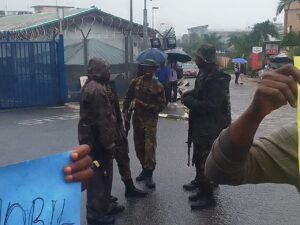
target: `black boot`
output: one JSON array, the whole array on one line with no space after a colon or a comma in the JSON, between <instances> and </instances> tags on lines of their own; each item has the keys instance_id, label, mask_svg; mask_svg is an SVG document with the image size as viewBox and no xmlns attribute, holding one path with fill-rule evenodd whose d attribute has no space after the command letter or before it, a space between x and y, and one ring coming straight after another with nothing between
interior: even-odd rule
<instances>
[{"instance_id":1,"label":"black boot","mask_svg":"<svg viewBox=\"0 0 300 225\"><path fill-rule=\"evenodd\" d=\"M129 180L125 180L124 182L126 190L125 191L125 196L127 197L131 197L142 198L146 196L147 194L147 192L137 189L134 185L132 179L127 179Z\"/></svg>"},{"instance_id":2,"label":"black boot","mask_svg":"<svg viewBox=\"0 0 300 225\"><path fill-rule=\"evenodd\" d=\"M189 200L192 202L195 202L201 200L204 196L205 198L205 195L202 190L203 189L199 189L197 193L189 196Z\"/></svg>"},{"instance_id":3,"label":"black boot","mask_svg":"<svg viewBox=\"0 0 300 225\"><path fill-rule=\"evenodd\" d=\"M209 208L214 207L216 206L216 202L213 195L213 188L212 184L208 181L206 181L201 184L201 191L198 192L196 196L192 196L196 198L189 198L190 200L192 199L196 201L198 201L191 205L191 209L194 210L200 210Z\"/></svg>"},{"instance_id":4,"label":"black boot","mask_svg":"<svg viewBox=\"0 0 300 225\"><path fill-rule=\"evenodd\" d=\"M197 202L192 204L191 207L192 210L199 210L211 208L216 206L216 202L213 196L204 196L206 197L201 197L201 199Z\"/></svg>"},{"instance_id":5,"label":"black boot","mask_svg":"<svg viewBox=\"0 0 300 225\"><path fill-rule=\"evenodd\" d=\"M183 186L183 188L188 191L192 191L197 189L200 185L200 182L197 180L195 179L190 182L191 183L185 184Z\"/></svg>"},{"instance_id":6,"label":"black boot","mask_svg":"<svg viewBox=\"0 0 300 225\"><path fill-rule=\"evenodd\" d=\"M153 170L145 170L145 182L147 187L151 189L153 189L157 186L156 185L153 180L152 175L153 177Z\"/></svg>"},{"instance_id":7,"label":"black boot","mask_svg":"<svg viewBox=\"0 0 300 225\"><path fill-rule=\"evenodd\" d=\"M107 214L109 216L115 215L121 213L125 210L125 207L124 206L117 203L111 203Z\"/></svg>"},{"instance_id":8,"label":"black boot","mask_svg":"<svg viewBox=\"0 0 300 225\"><path fill-rule=\"evenodd\" d=\"M139 181L144 181L145 179L145 169L143 169L140 174L136 177L136 181L141 182Z\"/></svg>"},{"instance_id":9,"label":"black boot","mask_svg":"<svg viewBox=\"0 0 300 225\"><path fill-rule=\"evenodd\" d=\"M115 221L113 217L108 215L103 216L94 218L87 218L87 221L88 225L107 225L114 224Z\"/></svg>"}]
</instances>

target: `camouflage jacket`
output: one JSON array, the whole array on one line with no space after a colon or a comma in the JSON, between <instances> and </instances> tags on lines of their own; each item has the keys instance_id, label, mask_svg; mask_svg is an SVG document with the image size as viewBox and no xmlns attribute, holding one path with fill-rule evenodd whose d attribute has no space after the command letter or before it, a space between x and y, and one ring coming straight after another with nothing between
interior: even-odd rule
<instances>
[{"instance_id":1,"label":"camouflage jacket","mask_svg":"<svg viewBox=\"0 0 300 225\"><path fill-rule=\"evenodd\" d=\"M120 136L118 122L116 115L115 107L112 104L107 93L107 87L98 81L94 80L88 80L84 86L81 91L80 110L80 118L78 126L78 138L80 144L89 144L92 148L92 152L97 155L94 157L98 158L108 154L112 154L111 149L112 151L116 143L120 140Z\"/></svg>"},{"instance_id":2,"label":"camouflage jacket","mask_svg":"<svg viewBox=\"0 0 300 225\"><path fill-rule=\"evenodd\" d=\"M131 103L134 99L138 99L144 103L146 107L134 107L134 115L146 119L153 119L157 120L159 112L160 112L164 109L166 102L164 88L155 77L149 82L144 82L143 76L137 78L132 81L126 94L125 99L123 105L123 113L127 113L131 105Z\"/></svg>"}]
</instances>

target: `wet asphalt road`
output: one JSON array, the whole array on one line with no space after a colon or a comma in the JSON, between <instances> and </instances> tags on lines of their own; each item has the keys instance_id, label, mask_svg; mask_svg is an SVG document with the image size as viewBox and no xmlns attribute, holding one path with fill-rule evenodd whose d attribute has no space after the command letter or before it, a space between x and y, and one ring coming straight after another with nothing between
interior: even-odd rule
<instances>
[{"instance_id":1,"label":"wet asphalt road","mask_svg":"<svg viewBox=\"0 0 300 225\"><path fill-rule=\"evenodd\" d=\"M120 179L116 166L112 194L118 197L120 203L125 205L126 209L122 215L118 216L115 225L150 225L154 224L161 225L248 225L252 224L267 225L300 225L300 198L296 189L287 185L248 185L237 187L221 186L216 195L218 206L213 209L194 212L190 210L188 199L189 193L183 191L182 184L191 180L194 175L194 169L186 167L187 159L187 149L185 143L187 132L187 122L183 121L160 119L158 130L157 169L154 174L154 179L157 184L156 190L151 192L147 198L142 200L124 199L124 186ZM77 143L77 132L78 110L65 107L28 109L0 112L0 125L1 131L0 135L1 151L0 165L31 159L68 150ZM278 127L296 120L296 111L288 107L284 107L267 118L259 129L258 135L266 135ZM231 96L233 116L235 118L247 107L254 91L254 84L248 83L242 86L231 85ZM130 151L132 173L134 178L140 171L140 166L134 153L132 136L130 132ZM85 192L82 198L82 225L85 225ZM141 188L146 189L142 183L136 185Z\"/></svg>"}]
</instances>

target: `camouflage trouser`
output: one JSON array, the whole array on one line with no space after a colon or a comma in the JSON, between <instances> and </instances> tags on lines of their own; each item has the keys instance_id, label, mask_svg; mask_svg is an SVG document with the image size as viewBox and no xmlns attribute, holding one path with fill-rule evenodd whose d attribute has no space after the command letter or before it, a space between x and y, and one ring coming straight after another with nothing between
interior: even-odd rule
<instances>
[{"instance_id":1,"label":"camouflage trouser","mask_svg":"<svg viewBox=\"0 0 300 225\"><path fill-rule=\"evenodd\" d=\"M212 189L212 182L206 177L204 173L205 165L206 160L210 152L211 146L211 144L201 144L195 143L193 147L193 164L195 165L196 169L196 180L201 183L201 187L205 189L205 191L210 192Z\"/></svg>"},{"instance_id":2,"label":"camouflage trouser","mask_svg":"<svg viewBox=\"0 0 300 225\"><path fill-rule=\"evenodd\" d=\"M106 167L101 167L97 170L96 171L94 176L90 178L87 187L87 218L91 219L96 217L105 215L109 210L110 204L110 198L112 186L113 168L113 159L109 158L106 163Z\"/></svg>"},{"instance_id":3,"label":"camouflage trouser","mask_svg":"<svg viewBox=\"0 0 300 225\"><path fill-rule=\"evenodd\" d=\"M131 179L130 161L129 156L129 149L128 142L126 138L123 138L122 142L118 145L116 151L115 156L115 160L116 160L121 178L123 181Z\"/></svg>"},{"instance_id":4,"label":"camouflage trouser","mask_svg":"<svg viewBox=\"0 0 300 225\"><path fill-rule=\"evenodd\" d=\"M136 154L142 166L142 168L150 170L154 170L156 165L156 151L157 143L156 139L157 127L157 121L141 122L136 119L133 116L133 122L134 138L135 148Z\"/></svg>"}]
</instances>

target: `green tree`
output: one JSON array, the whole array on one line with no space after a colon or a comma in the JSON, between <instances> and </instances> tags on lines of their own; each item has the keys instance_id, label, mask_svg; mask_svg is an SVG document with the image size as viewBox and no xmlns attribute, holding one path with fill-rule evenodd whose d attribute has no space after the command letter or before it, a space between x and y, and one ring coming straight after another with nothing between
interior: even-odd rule
<instances>
[{"instance_id":1,"label":"green tree","mask_svg":"<svg viewBox=\"0 0 300 225\"><path fill-rule=\"evenodd\" d=\"M300 2L300 0L280 0L277 7L277 16L285 9L289 9L290 5L294 2L296 1Z\"/></svg>"},{"instance_id":2,"label":"green tree","mask_svg":"<svg viewBox=\"0 0 300 225\"><path fill-rule=\"evenodd\" d=\"M204 43L213 45L218 50L223 50L225 45L224 41L223 43L222 41L222 37L216 34L217 33L212 33L210 34L205 34L203 37L203 41Z\"/></svg>"},{"instance_id":3,"label":"green tree","mask_svg":"<svg viewBox=\"0 0 300 225\"><path fill-rule=\"evenodd\" d=\"M269 41L270 39L269 37L271 36L277 38L279 37L279 34L277 29L275 25L268 20L267 21L260 23L255 24L250 34L251 40L252 38L252 44L260 46L265 41Z\"/></svg>"},{"instance_id":4,"label":"green tree","mask_svg":"<svg viewBox=\"0 0 300 225\"><path fill-rule=\"evenodd\" d=\"M282 46L286 47L299 46L300 44L300 37L298 33L294 32L289 32L291 33L287 33L284 37L281 43Z\"/></svg>"},{"instance_id":5,"label":"green tree","mask_svg":"<svg viewBox=\"0 0 300 225\"><path fill-rule=\"evenodd\" d=\"M232 57L239 57L247 55L250 53L253 45L253 42L249 34L244 34L246 33L239 35L232 35L229 37L228 44L229 47L228 52L230 52Z\"/></svg>"}]
</instances>

